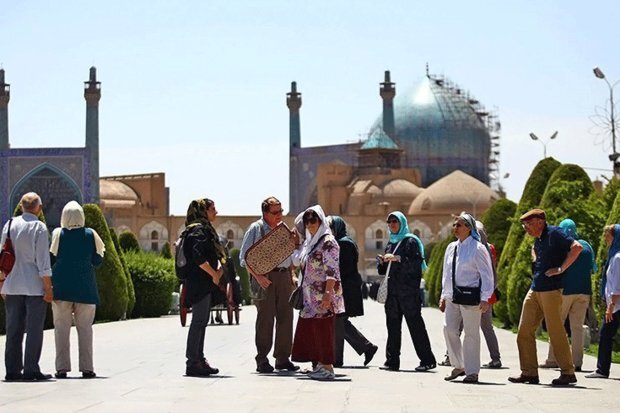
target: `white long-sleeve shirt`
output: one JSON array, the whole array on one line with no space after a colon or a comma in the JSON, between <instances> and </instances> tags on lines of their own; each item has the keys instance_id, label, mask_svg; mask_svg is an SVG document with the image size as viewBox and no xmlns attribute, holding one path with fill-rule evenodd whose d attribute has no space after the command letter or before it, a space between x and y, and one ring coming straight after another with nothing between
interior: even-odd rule
<instances>
[{"instance_id":1,"label":"white long-sleeve shirt","mask_svg":"<svg viewBox=\"0 0 620 413\"><path fill-rule=\"evenodd\" d=\"M455 276L455 284L461 287L476 287L481 286L481 300L485 302L489 300L494 290L493 271L491 262L491 258L488 251L484 245L470 236L462 241L456 241L449 244L445 252L442 279L442 290L441 297L447 300L452 300L453 291L452 272L452 266L455 248L457 249Z\"/></svg>"},{"instance_id":2,"label":"white long-sleeve shirt","mask_svg":"<svg viewBox=\"0 0 620 413\"><path fill-rule=\"evenodd\" d=\"M612 301L612 295L620 295L620 253L613 256L610 260L607 270L606 276L605 295L605 299L608 306ZM620 310L620 300L617 300L613 311L614 313Z\"/></svg>"}]
</instances>

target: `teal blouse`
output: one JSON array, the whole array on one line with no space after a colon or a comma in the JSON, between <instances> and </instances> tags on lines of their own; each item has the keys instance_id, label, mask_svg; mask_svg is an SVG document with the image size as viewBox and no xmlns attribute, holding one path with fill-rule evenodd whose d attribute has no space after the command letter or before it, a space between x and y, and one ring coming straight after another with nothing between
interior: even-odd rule
<instances>
[{"instance_id":1,"label":"teal blouse","mask_svg":"<svg viewBox=\"0 0 620 413\"><path fill-rule=\"evenodd\" d=\"M103 259L96 251L94 236L91 228L76 228L74 229L62 229L59 242L58 254L55 258L52 254L52 280L54 299L71 302L90 304L99 304L99 297L96 280L95 267L101 264Z\"/></svg>"}]
</instances>

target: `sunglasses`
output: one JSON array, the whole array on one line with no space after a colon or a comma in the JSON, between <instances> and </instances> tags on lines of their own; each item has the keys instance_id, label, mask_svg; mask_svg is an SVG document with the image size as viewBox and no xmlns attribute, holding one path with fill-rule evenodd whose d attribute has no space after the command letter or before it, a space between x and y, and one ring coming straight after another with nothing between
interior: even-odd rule
<instances>
[{"instance_id":1,"label":"sunglasses","mask_svg":"<svg viewBox=\"0 0 620 413\"><path fill-rule=\"evenodd\" d=\"M305 218L304 217L304 221L303 219L304 224L315 224L319 222L319 221L318 217L312 216L313 217Z\"/></svg>"},{"instance_id":2,"label":"sunglasses","mask_svg":"<svg viewBox=\"0 0 620 413\"><path fill-rule=\"evenodd\" d=\"M391 224L398 223L400 222L396 219L390 219L386 221L387 224Z\"/></svg>"}]
</instances>

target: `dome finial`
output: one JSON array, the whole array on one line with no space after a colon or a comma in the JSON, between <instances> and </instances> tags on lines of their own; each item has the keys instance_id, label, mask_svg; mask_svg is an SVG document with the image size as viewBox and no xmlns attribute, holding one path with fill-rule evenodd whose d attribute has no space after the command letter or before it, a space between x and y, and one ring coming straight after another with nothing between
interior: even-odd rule
<instances>
[{"instance_id":1,"label":"dome finial","mask_svg":"<svg viewBox=\"0 0 620 413\"><path fill-rule=\"evenodd\" d=\"M430 77L429 69L429 65L427 61L426 64L426 76L429 77Z\"/></svg>"}]
</instances>

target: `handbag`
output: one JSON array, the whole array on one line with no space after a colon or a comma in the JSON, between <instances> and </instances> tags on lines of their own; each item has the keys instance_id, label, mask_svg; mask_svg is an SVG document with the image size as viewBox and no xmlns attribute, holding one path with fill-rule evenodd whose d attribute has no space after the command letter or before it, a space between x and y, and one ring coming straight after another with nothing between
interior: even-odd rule
<instances>
[{"instance_id":1,"label":"handbag","mask_svg":"<svg viewBox=\"0 0 620 413\"><path fill-rule=\"evenodd\" d=\"M12 270L15 262L15 255L10 236L10 230L12 219L10 219L8 225L7 236L0 252L0 272L3 272L7 277Z\"/></svg>"},{"instance_id":2,"label":"handbag","mask_svg":"<svg viewBox=\"0 0 620 413\"><path fill-rule=\"evenodd\" d=\"M479 305L480 303L480 294L481 290L480 286L476 287L465 287L457 286L455 282L456 255L457 247L455 247L453 258L452 267L452 277L453 295L452 302L456 304L472 306Z\"/></svg>"},{"instance_id":3,"label":"handbag","mask_svg":"<svg viewBox=\"0 0 620 413\"><path fill-rule=\"evenodd\" d=\"M382 279L378 289L376 301L384 305L387 300L388 292L388 284L389 274L391 267L392 260L390 261L387 268L385 277ZM402 239L396 246L392 253L396 252L402 241Z\"/></svg>"},{"instance_id":4,"label":"handbag","mask_svg":"<svg viewBox=\"0 0 620 413\"><path fill-rule=\"evenodd\" d=\"M301 285L294 289L289 298L289 303L294 309L301 310L304 308L303 297L303 293L302 289Z\"/></svg>"}]
</instances>

